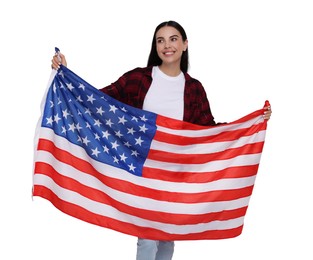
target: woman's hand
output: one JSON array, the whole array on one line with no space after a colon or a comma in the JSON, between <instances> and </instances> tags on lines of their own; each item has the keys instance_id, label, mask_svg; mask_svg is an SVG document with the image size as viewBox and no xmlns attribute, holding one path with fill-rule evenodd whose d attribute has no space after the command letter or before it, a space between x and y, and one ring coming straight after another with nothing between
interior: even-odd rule
<instances>
[{"instance_id":1,"label":"woman's hand","mask_svg":"<svg viewBox=\"0 0 313 260\"><path fill-rule=\"evenodd\" d=\"M272 113L271 106L266 106L268 107L264 107L264 118L265 120L269 120L271 116Z\"/></svg>"},{"instance_id":2,"label":"woman's hand","mask_svg":"<svg viewBox=\"0 0 313 260\"><path fill-rule=\"evenodd\" d=\"M59 69L61 64L65 66L67 66L67 62L64 55L63 54L59 52L60 53L56 53L53 57L51 61L52 62L51 67L53 69L57 70Z\"/></svg>"}]
</instances>

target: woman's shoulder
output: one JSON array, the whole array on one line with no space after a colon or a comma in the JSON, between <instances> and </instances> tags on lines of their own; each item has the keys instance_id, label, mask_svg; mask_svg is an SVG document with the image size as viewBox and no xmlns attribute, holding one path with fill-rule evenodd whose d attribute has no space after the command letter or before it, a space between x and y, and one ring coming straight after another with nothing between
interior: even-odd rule
<instances>
[{"instance_id":1,"label":"woman's shoulder","mask_svg":"<svg viewBox=\"0 0 313 260\"><path fill-rule=\"evenodd\" d=\"M152 66L148 66L150 67L137 67L128 71L123 75L127 76L135 76L144 75L151 76L152 72Z\"/></svg>"}]
</instances>

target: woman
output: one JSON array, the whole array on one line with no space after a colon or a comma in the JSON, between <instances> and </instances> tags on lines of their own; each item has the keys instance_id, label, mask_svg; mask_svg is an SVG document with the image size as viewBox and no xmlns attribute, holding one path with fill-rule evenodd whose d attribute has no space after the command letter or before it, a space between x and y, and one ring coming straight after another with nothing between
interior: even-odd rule
<instances>
[{"instance_id":1,"label":"woman","mask_svg":"<svg viewBox=\"0 0 313 260\"><path fill-rule=\"evenodd\" d=\"M152 41L152 45L148 61L147 67L143 68L137 68L128 72L123 75L115 82L100 90L120 101L138 108L144 109L162 115L200 125L215 125L215 123L205 91L201 83L188 74L188 42L186 33L182 26L174 21L168 21L162 23L156 27ZM174 248L174 241L158 241L138 238L137 249L137 260L168 260L172 259ZM65 57L62 53L54 56L52 60L52 68L58 69L60 64L67 65ZM264 115L264 119L269 119L271 114L270 106Z\"/></svg>"}]
</instances>

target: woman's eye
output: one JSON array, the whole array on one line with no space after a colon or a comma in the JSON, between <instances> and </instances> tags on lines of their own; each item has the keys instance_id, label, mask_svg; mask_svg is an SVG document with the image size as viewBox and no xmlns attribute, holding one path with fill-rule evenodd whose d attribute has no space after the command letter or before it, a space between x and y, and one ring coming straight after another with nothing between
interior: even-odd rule
<instances>
[{"instance_id":1,"label":"woman's eye","mask_svg":"<svg viewBox=\"0 0 313 260\"><path fill-rule=\"evenodd\" d=\"M177 41L177 38L173 38L170 40L174 41Z\"/></svg>"},{"instance_id":2,"label":"woman's eye","mask_svg":"<svg viewBox=\"0 0 313 260\"><path fill-rule=\"evenodd\" d=\"M165 42L161 39L158 39L157 42L158 43L162 43Z\"/></svg>"}]
</instances>

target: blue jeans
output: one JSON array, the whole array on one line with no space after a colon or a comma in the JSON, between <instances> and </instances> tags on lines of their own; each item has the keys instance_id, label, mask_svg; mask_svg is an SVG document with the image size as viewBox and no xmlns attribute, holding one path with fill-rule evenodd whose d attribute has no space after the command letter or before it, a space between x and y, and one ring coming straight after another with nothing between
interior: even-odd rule
<instances>
[{"instance_id":1,"label":"blue jeans","mask_svg":"<svg viewBox=\"0 0 313 260\"><path fill-rule=\"evenodd\" d=\"M174 242L172 241L165 241L151 240L138 238L137 247L137 255L136 260L171 260L174 252Z\"/></svg>"}]
</instances>

